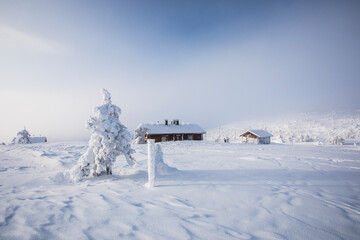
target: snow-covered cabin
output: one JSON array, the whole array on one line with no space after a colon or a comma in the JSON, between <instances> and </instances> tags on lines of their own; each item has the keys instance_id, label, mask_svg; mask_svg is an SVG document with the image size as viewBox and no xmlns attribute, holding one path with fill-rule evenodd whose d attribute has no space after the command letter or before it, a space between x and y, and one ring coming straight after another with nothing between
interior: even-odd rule
<instances>
[{"instance_id":1,"label":"snow-covered cabin","mask_svg":"<svg viewBox=\"0 0 360 240\"><path fill-rule=\"evenodd\" d=\"M273 135L263 130L248 130L240 135L241 138L242 136L242 142L250 143L265 144L270 144L270 139Z\"/></svg>"},{"instance_id":2,"label":"snow-covered cabin","mask_svg":"<svg viewBox=\"0 0 360 240\"><path fill-rule=\"evenodd\" d=\"M12 140L12 144L16 143L17 144L23 144L38 143L42 143L47 142L47 138L42 136L36 137L35 136L31 137L30 133L27 131L25 127L24 128L24 129L18 132L16 137Z\"/></svg>"},{"instance_id":3,"label":"snow-covered cabin","mask_svg":"<svg viewBox=\"0 0 360 240\"><path fill-rule=\"evenodd\" d=\"M138 128L145 129L145 139L155 139L155 142L175 141L192 140L203 140L203 135L205 132L199 125L195 124L180 124L178 120L174 120L169 124L168 120L164 120L166 121L162 124L158 123L159 124L140 124Z\"/></svg>"},{"instance_id":4,"label":"snow-covered cabin","mask_svg":"<svg viewBox=\"0 0 360 240\"><path fill-rule=\"evenodd\" d=\"M47 138L45 137L30 137L29 140L30 138L30 143L43 143L47 142Z\"/></svg>"}]
</instances>

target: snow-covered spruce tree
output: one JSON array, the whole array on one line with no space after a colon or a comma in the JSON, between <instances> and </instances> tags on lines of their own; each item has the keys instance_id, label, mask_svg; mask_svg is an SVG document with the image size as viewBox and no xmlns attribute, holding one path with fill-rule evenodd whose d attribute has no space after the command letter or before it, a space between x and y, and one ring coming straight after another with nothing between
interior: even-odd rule
<instances>
[{"instance_id":1,"label":"snow-covered spruce tree","mask_svg":"<svg viewBox=\"0 0 360 240\"><path fill-rule=\"evenodd\" d=\"M94 116L89 119L87 123L87 128L91 133L91 137L89 141L89 146L87 150L80 158L78 164L72 168L71 173L73 180L76 181L84 177L93 176L98 176L106 174L112 174L112 165L116 160L117 156L123 154L125 157L129 165L134 165L135 161L131 154L135 152L131 147L130 142L132 139L130 134L127 129L119 120L119 116L121 113L121 109L117 106L112 104L110 94L106 89L102 89L101 91L103 99L102 105L94 109Z\"/></svg>"},{"instance_id":2,"label":"snow-covered spruce tree","mask_svg":"<svg viewBox=\"0 0 360 240\"><path fill-rule=\"evenodd\" d=\"M148 130L147 128L141 126L141 123L136 129L134 133L134 139L133 143L136 144L145 144L146 142L146 138L145 136Z\"/></svg>"},{"instance_id":3,"label":"snow-covered spruce tree","mask_svg":"<svg viewBox=\"0 0 360 240\"><path fill-rule=\"evenodd\" d=\"M24 144L28 144L31 143L30 139L30 135L28 131L24 128L25 129L17 133L17 137L13 139L12 143Z\"/></svg>"}]
</instances>

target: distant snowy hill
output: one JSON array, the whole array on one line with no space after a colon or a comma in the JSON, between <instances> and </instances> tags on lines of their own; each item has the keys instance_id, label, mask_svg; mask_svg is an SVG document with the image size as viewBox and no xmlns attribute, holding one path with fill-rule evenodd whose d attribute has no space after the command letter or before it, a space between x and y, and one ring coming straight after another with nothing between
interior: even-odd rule
<instances>
[{"instance_id":1,"label":"distant snowy hill","mask_svg":"<svg viewBox=\"0 0 360 240\"><path fill-rule=\"evenodd\" d=\"M274 119L267 119L263 121L248 121L222 126L218 128L208 130L205 138L208 140L213 141L229 137L231 142L239 142L240 138L239 135L245 131L251 129L263 129L273 134L272 142L282 143L299 142L311 142L329 144L353 143L360 140L360 110L352 114L330 113L323 114L317 113L305 113Z\"/></svg>"}]
</instances>

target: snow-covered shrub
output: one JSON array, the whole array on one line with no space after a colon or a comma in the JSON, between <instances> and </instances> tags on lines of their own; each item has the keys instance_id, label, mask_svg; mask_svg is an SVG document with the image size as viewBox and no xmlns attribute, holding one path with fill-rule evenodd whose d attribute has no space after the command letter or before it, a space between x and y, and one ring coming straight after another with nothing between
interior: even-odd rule
<instances>
[{"instance_id":1,"label":"snow-covered shrub","mask_svg":"<svg viewBox=\"0 0 360 240\"><path fill-rule=\"evenodd\" d=\"M345 141L344 139L337 136L335 136L331 139L330 143L336 145L342 145L346 142Z\"/></svg>"},{"instance_id":2,"label":"snow-covered shrub","mask_svg":"<svg viewBox=\"0 0 360 240\"><path fill-rule=\"evenodd\" d=\"M163 175L164 175L168 174L177 170L176 168L170 167L164 162L163 153L160 145L158 144L156 144L156 148L155 163L155 168L156 174Z\"/></svg>"},{"instance_id":3,"label":"snow-covered shrub","mask_svg":"<svg viewBox=\"0 0 360 240\"><path fill-rule=\"evenodd\" d=\"M103 98L103 104L94 109L94 116L89 119L87 123L87 128L91 133L91 137L89 141L89 146L87 150L80 158L77 165L72 168L70 172L73 181L77 181L84 177L93 176L97 176L107 174L112 174L112 166L118 156L122 154L125 156L128 164L132 166L135 162L135 161L131 154L135 152L131 147L130 142L132 138L126 127L119 122L119 116L121 113L121 109L117 106L112 104L110 94L107 90L103 89L101 91Z\"/></svg>"},{"instance_id":4,"label":"snow-covered shrub","mask_svg":"<svg viewBox=\"0 0 360 240\"><path fill-rule=\"evenodd\" d=\"M137 128L134 133L134 139L133 143L136 144L145 144L146 142L146 136L145 136L148 130L146 127L142 127L141 124L140 124Z\"/></svg>"},{"instance_id":5,"label":"snow-covered shrub","mask_svg":"<svg viewBox=\"0 0 360 240\"><path fill-rule=\"evenodd\" d=\"M31 143L30 139L30 135L28 131L25 129L17 133L17 137L13 139L12 143L25 144L29 144Z\"/></svg>"},{"instance_id":6,"label":"snow-covered shrub","mask_svg":"<svg viewBox=\"0 0 360 240\"><path fill-rule=\"evenodd\" d=\"M300 142L313 142L313 139L307 134L303 135L301 135L300 138Z\"/></svg>"},{"instance_id":7,"label":"snow-covered shrub","mask_svg":"<svg viewBox=\"0 0 360 240\"><path fill-rule=\"evenodd\" d=\"M276 135L278 136L274 136L272 140L273 142L280 143L284 143L285 141L282 135Z\"/></svg>"}]
</instances>

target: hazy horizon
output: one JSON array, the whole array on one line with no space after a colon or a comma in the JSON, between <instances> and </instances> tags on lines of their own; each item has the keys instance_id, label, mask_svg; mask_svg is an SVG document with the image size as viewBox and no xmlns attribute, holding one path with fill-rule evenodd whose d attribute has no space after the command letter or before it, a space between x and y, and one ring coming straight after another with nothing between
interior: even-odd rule
<instances>
[{"instance_id":1,"label":"hazy horizon","mask_svg":"<svg viewBox=\"0 0 360 240\"><path fill-rule=\"evenodd\" d=\"M177 119L183 122L196 123L207 129L234 122L299 112L355 111L360 109L360 43L360 1L173 1L0 1L0 110L0 142L9 142L25 125L31 134L47 136L50 141L87 140L89 135L85 128L85 123L92 113L93 108L101 104L100 88L105 88L111 93L113 102L122 109L121 122L132 131L141 123Z\"/></svg>"}]
</instances>

